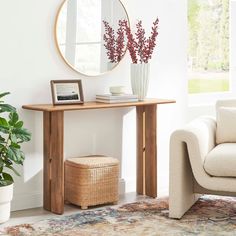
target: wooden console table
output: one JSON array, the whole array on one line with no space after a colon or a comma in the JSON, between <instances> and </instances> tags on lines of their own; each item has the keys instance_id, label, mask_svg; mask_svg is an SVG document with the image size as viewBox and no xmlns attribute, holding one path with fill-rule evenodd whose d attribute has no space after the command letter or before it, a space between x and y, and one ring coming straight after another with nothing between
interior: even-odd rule
<instances>
[{"instance_id":1,"label":"wooden console table","mask_svg":"<svg viewBox=\"0 0 236 236\"><path fill-rule=\"evenodd\" d=\"M137 127L137 194L145 194L151 197L157 197L157 161L156 138L156 113L157 105L162 104L175 103L175 100L155 99L146 99L145 101L139 102L119 103L111 104L92 102L87 102L82 105L60 105L56 106L50 105L24 105L23 108L25 109L43 112L43 151L44 159L43 200L43 205L45 209L57 214L63 214L64 210L64 112L71 111L94 109L116 108L127 107L136 107Z\"/></svg>"}]
</instances>

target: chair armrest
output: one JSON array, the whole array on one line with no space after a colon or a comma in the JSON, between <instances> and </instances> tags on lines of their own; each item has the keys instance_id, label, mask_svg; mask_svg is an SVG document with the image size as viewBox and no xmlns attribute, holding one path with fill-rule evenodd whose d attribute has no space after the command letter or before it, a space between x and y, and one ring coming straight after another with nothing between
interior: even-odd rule
<instances>
[{"instance_id":1,"label":"chair armrest","mask_svg":"<svg viewBox=\"0 0 236 236\"><path fill-rule=\"evenodd\" d=\"M190 206L193 201L193 197L191 193L199 193L197 188L195 188L194 182L194 178L198 184L205 189L219 192L226 194L235 193L236 183L235 177L219 177L209 175L204 169L204 160L206 156L215 146L216 121L211 118L202 117L193 121L182 129L174 132L171 137L170 142L170 193L172 206L175 206L175 199L173 196L178 195L183 207L188 202ZM187 199L185 195L190 197Z\"/></svg>"},{"instance_id":2,"label":"chair armrest","mask_svg":"<svg viewBox=\"0 0 236 236\"><path fill-rule=\"evenodd\" d=\"M201 157L201 161L203 165L205 157L216 145L216 122L215 118L209 117L201 117L194 120L188 124L182 129L177 130L172 134L171 139L172 140L178 140L186 143L188 148L189 155L197 156L195 157L197 158Z\"/></svg>"},{"instance_id":3,"label":"chair armrest","mask_svg":"<svg viewBox=\"0 0 236 236\"><path fill-rule=\"evenodd\" d=\"M171 135L170 144L170 175L178 176L182 170L186 168L187 162L190 163L193 175L199 184L204 187L206 182L205 179L209 177L209 176L205 171L203 166L206 155L215 147L216 123L215 119L210 117L200 117L187 125L182 129L177 130Z\"/></svg>"},{"instance_id":4,"label":"chair armrest","mask_svg":"<svg viewBox=\"0 0 236 236\"><path fill-rule=\"evenodd\" d=\"M197 200L198 196L194 194L194 177L201 186L207 186L209 181L210 176L204 171L203 164L206 155L214 148L215 144L216 122L214 118L206 117L200 117L187 125L182 129L177 130L171 135L170 142L170 168L169 177L170 181L169 190L169 195L170 217L175 218L181 218L182 216L193 204Z\"/></svg>"}]
</instances>

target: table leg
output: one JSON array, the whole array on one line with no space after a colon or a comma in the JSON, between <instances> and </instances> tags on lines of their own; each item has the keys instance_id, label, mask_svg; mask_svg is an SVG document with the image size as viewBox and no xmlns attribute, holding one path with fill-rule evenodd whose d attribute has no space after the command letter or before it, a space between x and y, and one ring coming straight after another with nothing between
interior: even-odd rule
<instances>
[{"instance_id":1,"label":"table leg","mask_svg":"<svg viewBox=\"0 0 236 236\"><path fill-rule=\"evenodd\" d=\"M51 123L51 113L49 112L44 112L43 115L43 149L44 153L43 170L43 206L45 210L51 211L51 165L50 145L50 133L51 127L50 129Z\"/></svg>"},{"instance_id":2,"label":"table leg","mask_svg":"<svg viewBox=\"0 0 236 236\"><path fill-rule=\"evenodd\" d=\"M144 194L151 197L157 197L157 161L156 138L156 105L148 105L136 107L137 115L137 194Z\"/></svg>"},{"instance_id":3,"label":"table leg","mask_svg":"<svg viewBox=\"0 0 236 236\"><path fill-rule=\"evenodd\" d=\"M145 185L144 176L145 172L144 165L145 151L145 146L144 131L145 133L144 127L145 117L144 108L143 106L140 106L136 107L136 121L137 129L136 127L137 137L137 154L136 169L136 192L139 194L144 195L145 193Z\"/></svg>"},{"instance_id":4,"label":"table leg","mask_svg":"<svg viewBox=\"0 0 236 236\"><path fill-rule=\"evenodd\" d=\"M64 149L64 115L63 111L59 111L55 112L44 112L44 208L54 213L59 214L63 214L64 210Z\"/></svg>"},{"instance_id":5,"label":"table leg","mask_svg":"<svg viewBox=\"0 0 236 236\"><path fill-rule=\"evenodd\" d=\"M147 195L151 197L157 197L157 151L156 130L156 121L157 123L156 114L156 105L147 105L149 106L145 106L145 175L146 195Z\"/></svg>"}]
</instances>

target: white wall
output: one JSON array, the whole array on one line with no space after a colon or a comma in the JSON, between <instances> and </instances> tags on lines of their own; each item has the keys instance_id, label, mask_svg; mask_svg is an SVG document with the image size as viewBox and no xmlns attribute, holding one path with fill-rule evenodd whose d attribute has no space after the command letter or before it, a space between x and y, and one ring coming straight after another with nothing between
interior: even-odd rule
<instances>
[{"instance_id":1,"label":"white wall","mask_svg":"<svg viewBox=\"0 0 236 236\"><path fill-rule=\"evenodd\" d=\"M51 99L49 81L53 79L82 79L84 92L86 100L94 100L95 94L106 92L111 85L126 85L130 90L129 68L130 60L128 55L112 73L96 78L86 78L74 72L64 63L56 49L53 37L53 32L55 16L61 1L57 0L0 0L0 27L1 31L0 44L0 71L1 91L9 91L13 94L6 100L18 108L27 128L33 132L32 141L24 146L27 158L23 169L21 178L16 178L13 205L13 209L20 209L39 206L42 204L42 113L29 111L20 109L23 104L38 103L50 103ZM146 25L150 26L157 15L160 19L160 33L156 50L151 62L152 70L148 97L173 98L177 100L177 105L158 106L158 148L159 192L166 193L168 188L168 145L170 132L183 121L186 104L186 40L187 36L186 17L186 1L166 0L151 0L147 1L126 0L122 1L126 7L133 25L136 19L143 19ZM120 159L122 163L122 177L126 179L127 191L135 191L135 112L131 109L110 110L100 111L67 112L65 116L65 157L93 154L95 153L111 155Z\"/></svg>"}]
</instances>

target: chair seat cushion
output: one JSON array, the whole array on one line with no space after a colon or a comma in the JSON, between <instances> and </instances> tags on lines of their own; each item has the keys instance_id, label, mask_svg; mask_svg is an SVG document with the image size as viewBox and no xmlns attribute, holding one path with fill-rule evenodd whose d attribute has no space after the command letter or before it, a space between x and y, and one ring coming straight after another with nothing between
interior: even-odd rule
<instances>
[{"instance_id":1,"label":"chair seat cushion","mask_svg":"<svg viewBox=\"0 0 236 236\"><path fill-rule=\"evenodd\" d=\"M204 164L204 168L207 173L212 176L225 177L236 177L236 143L223 143L225 144L220 144L210 151L208 155L206 156Z\"/></svg>"}]
</instances>

